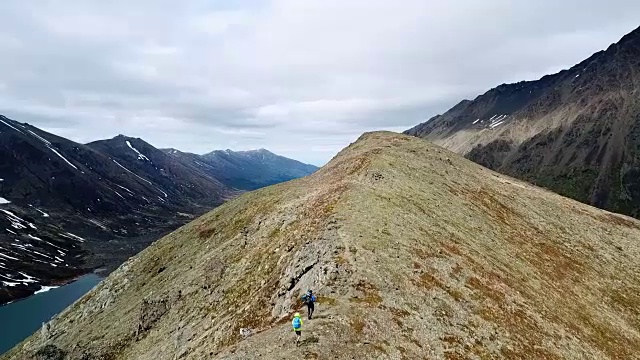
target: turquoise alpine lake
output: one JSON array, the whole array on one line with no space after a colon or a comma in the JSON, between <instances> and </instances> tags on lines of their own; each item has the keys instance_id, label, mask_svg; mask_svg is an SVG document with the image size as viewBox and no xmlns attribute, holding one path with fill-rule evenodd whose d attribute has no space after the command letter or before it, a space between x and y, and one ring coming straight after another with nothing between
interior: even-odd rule
<instances>
[{"instance_id":1,"label":"turquoise alpine lake","mask_svg":"<svg viewBox=\"0 0 640 360\"><path fill-rule=\"evenodd\" d=\"M0 354L5 353L26 338L41 328L43 323L48 321L85 294L103 279L95 274L88 274L69 284L40 293L34 295L28 298L9 304L0 307Z\"/></svg>"}]
</instances>

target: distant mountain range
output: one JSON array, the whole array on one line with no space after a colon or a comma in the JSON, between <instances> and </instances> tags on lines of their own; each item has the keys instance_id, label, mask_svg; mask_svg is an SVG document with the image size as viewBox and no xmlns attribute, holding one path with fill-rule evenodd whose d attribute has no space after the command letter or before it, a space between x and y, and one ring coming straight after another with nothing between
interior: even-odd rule
<instances>
[{"instance_id":1,"label":"distant mountain range","mask_svg":"<svg viewBox=\"0 0 640 360\"><path fill-rule=\"evenodd\" d=\"M217 161L214 152L204 156L182 153L175 150L160 150L141 140L120 135L112 139L80 144L43 131L31 125L17 122L0 115L0 303L26 296L100 267L111 270L161 236L244 191L307 175L315 171L316 167L281 157L263 150L252 152L225 152L225 162Z\"/></svg>"},{"instance_id":2,"label":"distant mountain range","mask_svg":"<svg viewBox=\"0 0 640 360\"><path fill-rule=\"evenodd\" d=\"M612 211L640 218L640 27L603 51L599 52L569 69L537 80L501 85L470 101L464 100L442 115L438 115L405 132L431 141L462 154L473 161L500 172L546 187L566 196Z\"/></svg>"},{"instance_id":3,"label":"distant mountain range","mask_svg":"<svg viewBox=\"0 0 640 360\"><path fill-rule=\"evenodd\" d=\"M231 187L242 190L252 190L305 176L316 171L318 167L277 155L265 149L245 151L217 150L204 155L199 155L181 152L175 149L165 149L164 152L186 163L192 163L203 171Z\"/></svg>"}]
</instances>

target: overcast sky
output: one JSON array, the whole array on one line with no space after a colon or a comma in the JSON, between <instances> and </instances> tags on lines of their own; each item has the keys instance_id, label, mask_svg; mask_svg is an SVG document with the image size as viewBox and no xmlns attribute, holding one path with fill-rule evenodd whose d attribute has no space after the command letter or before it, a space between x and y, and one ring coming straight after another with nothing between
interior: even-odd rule
<instances>
[{"instance_id":1,"label":"overcast sky","mask_svg":"<svg viewBox=\"0 0 640 360\"><path fill-rule=\"evenodd\" d=\"M171 147L198 153L227 148L239 150L263 147L287 156L321 165L365 131L381 129L401 131L453 106L463 98L471 98L501 83L533 79L571 66L613 42L640 25L640 1L634 0L468 0L449 1L405 0L238 0L152 0L71 0L47 1L1 0L0 5L0 113L22 122L27 122L81 143L122 134L143 138L157 147Z\"/></svg>"}]
</instances>

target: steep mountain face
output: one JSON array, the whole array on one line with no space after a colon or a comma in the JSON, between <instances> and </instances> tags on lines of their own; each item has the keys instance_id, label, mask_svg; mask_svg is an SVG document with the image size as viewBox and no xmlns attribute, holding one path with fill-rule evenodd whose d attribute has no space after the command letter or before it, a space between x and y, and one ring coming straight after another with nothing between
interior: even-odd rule
<instances>
[{"instance_id":1,"label":"steep mountain face","mask_svg":"<svg viewBox=\"0 0 640 360\"><path fill-rule=\"evenodd\" d=\"M0 303L27 296L49 285L60 283L100 266L113 268L164 234L218 205L236 193L211 176L187 165L182 164L140 140L120 137L87 145L79 144L43 131L28 124L22 124L1 116L0 121L0 219Z\"/></svg>"},{"instance_id":2,"label":"steep mountain face","mask_svg":"<svg viewBox=\"0 0 640 360\"><path fill-rule=\"evenodd\" d=\"M604 51L599 52L574 67L539 80L499 86L471 101L463 101L447 112L409 130L405 133L427 139L461 154L472 160L490 168L546 187L566 196L606 209L640 218L640 28L627 35Z\"/></svg>"},{"instance_id":3,"label":"steep mountain face","mask_svg":"<svg viewBox=\"0 0 640 360\"><path fill-rule=\"evenodd\" d=\"M156 185L154 193L147 194L166 205L171 194L181 203L171 202L170 206L196 206L204 199L212 200L224 198L228 193L228 188L217 179L193 164L181 161L152 146L140 139L129 138L121 135L113 139L97 141L86 145L117 160L116 164L121 168L120 172L127 172L134 175L143 182L149 184L146 178L154 179Z\"/></svg>"},{"instance_id":4,"label":"steep mountain face","mask_svg":"<svg viewBox=\"0 0 640 360\"><path fill-rule=\"evenodd\" d=\"M485 169L446 150L409 136L387 133L367 133L311 176L244 194L161 239L122 266L80 300L52 320L45 328L5 355L3 359L45 358L52 353L59 359L278 359L307 358L328 359L471 358L514 359L631 359L640 352L640 221L603 211ZM300 295L311 287L319 297L314 319L304 322L301 347L295 347L290 315L301 308Z\"/></svg>"},{"instance_id":5,"label":"steep mountain face","mask_svg":"<svg viewBox=\"0 0 640 360\"><path fill-rule=\"evenodd\" d=\"M245 190L252 190L274 184L306 176L316 171L317 167L274 154L264 149L248 151L240 151L236 152L229 150L220 150L209 153L202 156L200 160L211 167L211 174L215 174L218 178L226 184L232 187Z\"/></svg>"}]
</instances>

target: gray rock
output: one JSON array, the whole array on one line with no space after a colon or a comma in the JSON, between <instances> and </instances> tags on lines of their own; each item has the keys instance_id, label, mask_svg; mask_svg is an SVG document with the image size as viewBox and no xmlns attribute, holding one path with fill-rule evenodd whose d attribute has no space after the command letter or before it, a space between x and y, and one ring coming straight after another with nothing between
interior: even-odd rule
<instances>
[{"instance_id":1,"label":"gray rock","mask_svg":"<svg viewBox=\"0 0 640 360\"><path fill-rule=\"evenodd\" d=\"M254 330L249 328L241 328L239 332L241 333L239 334L245 338L247 338L253 335L254 334Z\"/></svg>"}]
</instances>

